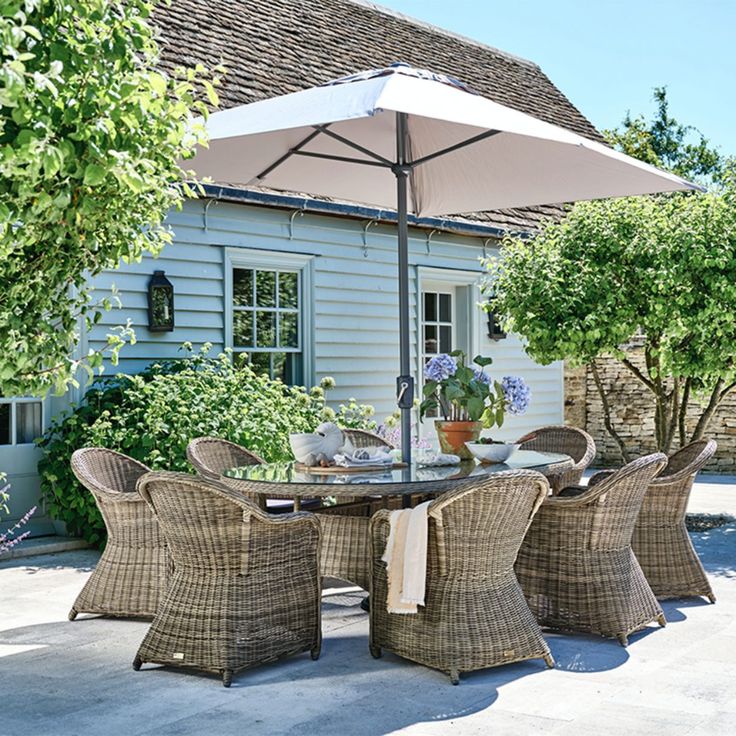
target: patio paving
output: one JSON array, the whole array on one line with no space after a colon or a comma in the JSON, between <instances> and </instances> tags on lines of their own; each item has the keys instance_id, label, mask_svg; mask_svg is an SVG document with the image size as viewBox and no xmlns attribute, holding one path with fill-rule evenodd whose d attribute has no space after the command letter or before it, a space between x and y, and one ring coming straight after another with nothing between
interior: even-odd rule
<instances>
[{"instance_id":1,"label":"patio paving","mask_svg":"<svg viewBox=\"0 0 736 736\"><path fill-rule=\"evenodd\" d=\"M38 736L135 735L266 734L374 735L396 733L433 736L437 734L586 734L626 736L657 734L702 736L736 734L736 522L693 536L719 601L714 607L702 599L666 601L663 605L669 624L665 630L652 626L632 637L627 650L612 641L580 635L547 635L557 666L547 671L539 660L464 675L459 687L452 687L447 676L387 654L380 660L372 660L367 649L368 619L359 606L363 593L343 589L325 596L323 607L324 644L320 661L312 662L307 654L239 674L228 691L221 686L219 678L147 666L135 673L130 664L148 623L81 616L74 624L66 620L68 609L96 561L97 553L87 549L0 563L0 692L4 696L0 736L25 732ZM705 476L693 492L692 512L736 514L736 480Z\"/></svg>"}]
</instances>

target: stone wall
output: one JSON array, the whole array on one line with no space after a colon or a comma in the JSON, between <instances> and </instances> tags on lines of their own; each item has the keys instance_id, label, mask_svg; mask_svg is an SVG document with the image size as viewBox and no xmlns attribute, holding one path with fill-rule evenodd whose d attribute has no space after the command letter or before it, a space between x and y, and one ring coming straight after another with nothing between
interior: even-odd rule
<instances>
[{"instance_id":1,"label":"stone wall","mask_svg":"<svg viewBox=\"0 0 736 736\"><path fill-rule=\"evenodd\" d=\"M610 405L613 425L623 439L633 458L655 451L653 405L650 394L630 372L616 360L598 360L598 369ZM622 462L619 448L604 426L603 408L590 368L565 368L565 420L567 424L584 428L592 435L599 451L594 463L600 467L620 466ZM736 473L736 390L728 396L719 408L705 436L718 441L718 451L705 470L713 472ZM627 351L632 362L639 366L643 366L643 350L633 344ZM692 401L688 422L688 431L692 431L700 413L698 404ZM677 449L679 443L675 439L672 450Z\"/></svg>"}]
</instances>

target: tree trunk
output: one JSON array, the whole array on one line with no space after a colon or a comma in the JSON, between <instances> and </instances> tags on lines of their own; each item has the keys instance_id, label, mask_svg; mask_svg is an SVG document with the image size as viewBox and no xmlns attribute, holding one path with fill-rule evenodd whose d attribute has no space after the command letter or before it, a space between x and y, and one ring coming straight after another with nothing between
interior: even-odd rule
<instances>
[{"instance_id":1,"label":"tree trunk","mask_svg":"<svg viewBox=\"0 0 736 736\"><path fill-rule=\"evenodd\" d=\"M600 397L603 409L604 419L604 424L609 434L614 440L618 446L624 463L630 462L630 457L624 441L615 429L612 422L610 406L607 395L604 390L595 360L590 363L594 381Z\"/></svg>"}]
</instances>

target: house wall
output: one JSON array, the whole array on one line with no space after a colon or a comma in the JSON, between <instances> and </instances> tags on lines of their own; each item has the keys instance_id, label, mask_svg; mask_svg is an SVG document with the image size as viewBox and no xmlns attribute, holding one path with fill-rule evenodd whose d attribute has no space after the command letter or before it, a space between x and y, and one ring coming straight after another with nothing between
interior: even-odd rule
<instances>
[{"instance_id":1,"label":"house wall","mask_svg":"<svg viewBox=\"0 0 736 736\"><path fill-rule=\"evenodd\" d=\"M120 366L121 371L136 372L155 359L176 356L183 341L212 342L215 352L226 345L224 281L227 249L266 251L312 255L312 370L306 376L314 382L329 374L338 384L328 397L334 405L352 397L375 406L378 420L393 412L395 377L398 371L398 297L396 271L396 230L392 225L372 225L366 233L366 222L356 220L217 201L189 201L180 212L172 212L169 220L176 240L156 261L150 257L100 276L94 284L101 291L117 285L123 309L110 311L90 335L90 343L99 346L109 328L131 317L139 342L122 350ZM484 317L480 311L472 329L475 349L494 358L496 374L519 373L530 382L534 396L530 411L524 417L513 417L497 436L511 439L538 425L562 421L562 364L544 367L534 364L524 353L519 340L513 336L495 343L486 336ZM469 272L471 280L483 274L479 259L483 252L481 239L434 233L428 243L426 233L416 229L410 236L410 264L412 268L413 345L416 350L416 286L425 269ZM176 328L172 333L151 333L147 330L146 285L154 268L163 270L175 286Z\"/></svg>"},{"instance_id":2,"label":"house wall","mask_svg":"<svg viewBox=\"0 0 736 736\"><path fill-rule=\"evenodd\" d=\"M154 360L182 355L180 345L189 340L196 348L209 341L215 354L226 346L225 279L228 255L267 252L310 255L311 294L304 294L311 329L306 337L311 355L304 382L313 383L330 374L338 385L329 395L330 403L337 404L352 398L374 405L379 422L394 411L395 376L398 372L398 297L396 271L396 231L394 225L371 225L366 232L366 221L217 201L202 200L187 202L181 211L173 211L168 218L176 240L156 259L146 255L139 263L121 264L119 269L103 273L93 281L98 297L108 295L114 283L123 307L106 313L80 347L101 347L109 330L131 318L138 341L123 348L118 369L108 365L107 372L138 372ZM494 437L511 440L538 426L563 421L562 364L541 367L529 360L515 335L495 343L487 337L485 315L477 308L465 331L470 350L494 358L493 375L520 374L530 383L534 396L529 412L521 417L509 417L505 428L493 432ZM410 250L413 325L412 338L415 354L417 329L416 288L422 279L452 278L473 282L481 278L482 239L434 233L429 240L424 230L411 231ZM163 269L175 288L175 331L154 334L147 330L147 284L154 269ZM13 503L18 515L38 501L38 480L34 456L18 464L12 456L2 463L11 470L10 479L14 486ZM84 387L64 398L47 401L47 420L83 395ZM52 527L39 510L35 522L40 533L48 533ZM481 298L477 287L469 287L474 302ZM430 437L434 434L429 421L422 428ZM7 448L6 455L20 452ZM418 372L420 360L413 361Z\"/></svg>"}]
</instances>

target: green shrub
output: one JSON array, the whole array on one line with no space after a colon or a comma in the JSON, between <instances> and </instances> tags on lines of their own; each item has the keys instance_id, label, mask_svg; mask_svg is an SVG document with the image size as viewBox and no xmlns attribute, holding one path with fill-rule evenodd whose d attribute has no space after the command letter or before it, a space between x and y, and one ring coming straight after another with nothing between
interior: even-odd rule
<instances>
[{"instance_id":1,"label":"green shrub","mask_svg":"<svg viewBox=\"0 0 736 736\"><path fill-rule=\"evenodd\" d=\"M55 420L40 442L44 455L39 464L42 490L50 514L67 525L69 532L96 544L104 541L105 528L91 494L78 483L70 468L70 457L76 449L88 446L104 447L124 453L155 469L191 471L184 450L191 439L205 435L222 437L252 449L269 462L291 459L288 433L312 431L321 421L332 420L343 426L373 429L372 408L351 401L336 412L326 405L325 390L334 387L334 380L326 377L320 385L307 390L303 387L290 387L255 372L241 360L234 363L229 353L208 359L206 346L199 354L180 359L153 364L141 374L131 376L122 374L99 381L90 388L80 404Z\"/></svg>"}]
</instances>

